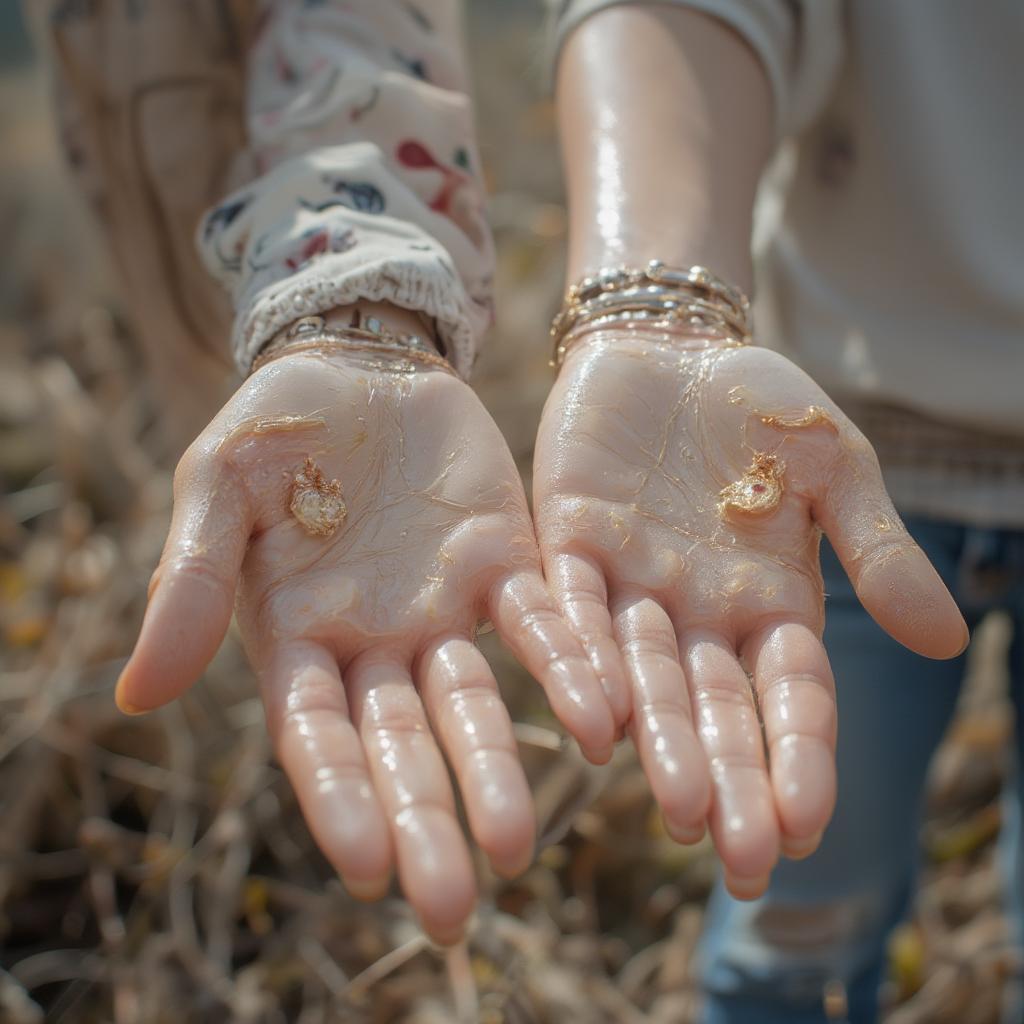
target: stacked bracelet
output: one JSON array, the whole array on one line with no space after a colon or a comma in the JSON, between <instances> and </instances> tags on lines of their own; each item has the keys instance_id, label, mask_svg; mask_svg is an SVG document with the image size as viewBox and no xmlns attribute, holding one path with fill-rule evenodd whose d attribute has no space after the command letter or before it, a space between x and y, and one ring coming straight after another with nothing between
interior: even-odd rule
<instances>
[{"instance_id":1,"label":"stacked bracelet","mask_svg":"<svg viewBox=\"0 0 1024 1024\"><path fill-rule=\"evenodd\" d=\"M553 367L560 367L572 342L585 333L604 328L638 327L676 331L682 326L717 336L734 345L749 344L751 334L750 303L745 295L704 268L696 266L685 269L670 268L659 261L652 261L643 269L622 267L604 269L579 281L566 292L562 308L552 322Z\"/></svg>"},{"instance_id":2,"label":"stacked bracelet","mask_svg":"<svg viewBox=\"0 0 1024 1024\"><path fill-rule=\"evenodd\" d=\"M330 327L323 316L307 316L300 319L271 339L252 364L251 372L255 372L267 363L283 355L306 351L324 351L333 349L403 357L411 361L445 369L452 374L456 372L447 359L418 335L392 332L378 318L371 316L362 317L358 311L349 326Z\"/></svg>"}]
</instances>

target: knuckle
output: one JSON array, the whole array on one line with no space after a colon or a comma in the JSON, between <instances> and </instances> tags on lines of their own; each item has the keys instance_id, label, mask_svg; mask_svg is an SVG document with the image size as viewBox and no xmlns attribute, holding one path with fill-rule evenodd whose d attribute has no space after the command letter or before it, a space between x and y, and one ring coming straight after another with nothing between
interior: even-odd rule
<instances>
[{"instance_id":1,"label":"knuckle","mask_svg":"<svg viewBox=\"0 0 1024 1024\"><path fill-rule=\"evenodd\" d=\"M642 628L633 632L624 642L622 646L626 653L634 657L660 658L678 661L678 648L675 638L669 632L651 628Z\"/></svg>"},{"instance_id":2,"label":"knuckle","mask_svg":"<svg viewBox=\"0 0 1024 1024\"><path fill-rule=\"evenodd\" d=\"M496 700L500 702L500 697L496 683L492 680L480 679L469 679L459 682L449 691L449 700L455 705L493 705Z\"/></svg>"},{"instance_id":3,"label":"knuckle","mask_svg":"<svg viewBox=\"0 0 1024 1024\"><path fill-rule=\"evenodd\" d=\"M205 461L206 456L196 446L195 441L181 456L175 468L173 475L173 488L175 496L179 496L200 471Z\"/></svg>"},{"instance_id":4,"label":"knuckle","mask_svg":"<svg viewBox=\"0 0 1024 1024\"><path fill-rule=\"evenodd\" d=\"M769 750L772 756L790 755L797 758L806 754L809 748L820 748L831 756L834 752L833 744L826 736L825 729L834 729L834 721L829 720L827 724L819 725L795 726L788 729L785 733L772 737L769 744Z\"/></svg>"},{"instance_id":5,"label":"knuckle","mask_svg":"<svg viewBox=\"0 0 1024 1024\"><path fill-rule=\"evenodd\" d=\"M881 476L880 464L874 447L860 429L848 420L834 441L835 449L834 462L842 469L864 475Z\"/></svg>"},{"instance_id":6,"label":"knuckle","mask_svg":"<svg viewBox=\"0 0 1024 1024\"><path fill-rule=\"evenodd\" d=\"M578 637L594 641L611 634L612 630L611 616L605 598L601 595L585 591L575 591L565 595L562 600L562 610L567 621L573 625L574 631Z\"/></svg>"},{"instance_id":7,"label":"knuckle","mask_svg":"<svg viewBox=\"0 0 1024 1024\"><path fill-rule=\"evenodd\" d=\"M598 626L588 626L576 624L573 630L574 634L584 648L593 651L599 648L604 648L613 644L608 631Z\"/></svg>"},{"instance_id":8,"label":"knuckle","mask_svg":"<svg viewBox=\"0 0 1024 1024\"><path fill-rule=\"evenodd\" d=\"M211 429L207 427L207 430L197 436L187 447L180 456L177 467L178 471L184 473L201 469L215 459L220 449L220 438L211 434Z\"/></svg>"},{"instance_id":9,"label":"knuckle","mask_svg":"<svg viewBox=\"0 0 1024 1024\"><path fill-rule=\"evenodd\" d=\"M857 580L860 580L871 567L884 564L888 560L905 552L913 543L904 532L900 531L899 535L874 543L862 550L855 552L850 559L850 563Z\"/></svg>"},{"instance_id":10,"label":"knuckle","mask_svg":"<svg viewBox=\"0 0 1024 1024\"><path fill-rule=\"evenodd\" d=\"M511 758L519 769L516 745L510 734L508 743L503 743L492 738L490 740L482 741L470 751L465 760L465 768L475 770L478 766L483 767L497 760L507 759Z\"/></svg>"},{"instance_id":11,"label":"knuckle","mask_svg":"<svg viewBox=\"0 0 1024 1024\"><path fill-rule=\"evenodd\" d=\"M340 687L327 682L303 682L302 688L296 688L289 696L288 705L282 718L286 724L301 725L308 716L320 714L341 715L347 714L346 698Z\"/></svg>"},{"instance_id":12,"label":"knuckle","mask_svg":"<svg viewBox=\"0 0 1024 1024\"><path fill-rule=\"evenodd\" d=\"M577 586L566 591L563 596L563 604L568 607L576 607L577 609L591 611L603 616L608 614L606 596L594 589Z\"/></svg>"},{"instance_id":13,"label":"knuckle","mask_svg":"<svg viewBox=\"0 0 1024 1024\"><path fill-rule=\"evenodd\" d=\"M412 801L397 809L393 816L393 825L398 829L404 831L416 830L419 825L418 819L425 815L447 819L454 819L454 805L452 799L441 794L429 793L417 795Z\"/></svg>"},{"instance_id":14,"label":"knuckle","mask_svg":"<svg viewBox=\"0 0 1024 1024\"><path fill-rule=\"evenodd\" d=\"M637 700L638 719L642 717L643 724L647 724L647 719L651 716L663 724L666 718L677 717L690 721L689 709L679 698L658 697L642 697Z\"/></svg>"},{"instance_id":15,"label":"knuckle","mask_svg":"<svg viewBox=\"0 0 1024 1024\"><path fill-rule=\"evenodd\" d=\"M429 735L429 730L424 717L420 711L405 707L393 707L385 709L372 708L364 719L365 727L378 735L398 736L410 738Z\"/></svg>"},{"instance_id":16,"label":"knuckle","mask_svg":"<svg viewBox=\"0 0 1024 1024\"><path fill-rule=\"evenodd\" d=\"M365 766L359 761L341 756L334 756L317 767L316 776L318 784L323 788L328 785L335 785L339 783L354 783L359 786L368 785L369 779Z\"/></svg>"},{"instance_id":17,"label":"knuckle","mask_svg":"<svg viewBox=\"0 0 1024 1024\"><path fill-rule=\"evenodd\" d=\"M569 654L562 652L549 652L546 662L546 667L550 672L566 676L573 676L583 673L589 674L593 671L590 662L581 654Z\"/></svg>"},{"instance_id":18,"label":"knuckle","mask_svg":"<svg viewBox=\"0 0 1024 1024\"><path fill-rule=\"evenodd\" d=\"M765 764L761 753L748 750L723 751L708 758L709 768L714 779L721 779L723 775L732 774L738 771L749 772L754 772L760 775L765 774Z\"/></svg>"},{"instance_id":19,"label":"knuckle","mask_svg":"<svg viewBox=\"0 0 1024 1024\"><path fill-rule=\"evenodd\" d=\"M233 598L233 583L225 578L220 568L215 561L206 555L195 552L173 552L164 558L153 574L150 585L151 591L161 579L171 576L200 583L219 593L220 596Z\"/></svg>"},{"instance_id":20,"label":"knuckle","mask_svg":"<svg viewBox=\"0 0 1024 1024\"><path fill-rule=\"evenodd\" d=\"M694 685L694 698L698 703L705 704L731 705L745 710L753 711L752 697L748 689L743 689L730 683L708 680L699 682Z\"/></svg>"},{"instance_id":21,"label":"knuckle","mask_svg":"<svg viewBox=\"0 0 1024 1024\"><path fill-rule=\"evenodd\" d=\"M520 624L528 631L535 632L561 622L559 615L552 607L545 605L534 605L521 610L519 617Z\"/></svg>"},{"instance_id":22,"label":"knuckle","mask_svg":"<svg viewBox=\"0 0 1024 1024\"><path fill-rule=\"evenodd\" d=\"M216 481L238 472L234 452L231 447L223 438L200 435L182 454L175 468L173 476L174 493L177 498L198 481Z\"/></svg>"}]
</instances>

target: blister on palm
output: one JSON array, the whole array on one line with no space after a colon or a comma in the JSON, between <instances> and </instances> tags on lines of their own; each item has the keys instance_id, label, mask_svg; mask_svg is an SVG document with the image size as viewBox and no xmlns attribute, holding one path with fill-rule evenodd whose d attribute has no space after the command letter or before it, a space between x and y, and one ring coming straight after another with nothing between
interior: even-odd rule
<instances>
[{"instance_id":1,"label":"blister on palm","mask_svg":"<svg viewBox=\"0 0 1024 1024\"><path fill-rule=\"evenodd\" d=\"M174 519L139 641L119 684L119 700L134 710L158 706L191 686L216 651L235 607L246 651L261 680L270 731L317 840L355 893L371 897L384 891L393 862L426 927L442 942L456 937L473 905L472 864L458 829L453 795L435 733L456 772L474 834L500 872L522 871L533 852L533 814L507 714L492 674L471 642L479 619L488 617L544 686L565 723L593 753L610 748L614 724L596 678L547 594L521 481L499 432L469 388L451 375L407 362L315 353L282 357L250 378L184 457L176 475Z\"/></svg>"}]
</instances>

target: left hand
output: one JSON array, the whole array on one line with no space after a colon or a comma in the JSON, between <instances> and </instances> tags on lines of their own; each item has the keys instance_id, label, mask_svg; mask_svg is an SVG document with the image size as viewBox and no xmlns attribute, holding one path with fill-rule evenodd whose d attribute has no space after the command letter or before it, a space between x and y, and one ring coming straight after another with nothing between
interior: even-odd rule
<instances>
[{"instance_id":1,"label":"left hand","mask_svg":"<svg viewBox=\"0 0 1024 1024\"><path fill-rule=\"evenodd\" d=\"M601 668L607 692L629 692L634 710L630 730L670 833L684 843L701 837L707 817L733 895L752 899L763 891L779 852L803 856L815 849L835 803L835 688L821 636L825 619L817 543L825 530L869 613L896 639L928 657L953 657L967 644L966 626L936 572L903 527L885 491L876 457L864 437L807 375L775 352L755 347L697 349L609 331L580 341L571 349L543 413L535 457L535 518L547 579L593 662Z\"/></svg>"}]
</instances>

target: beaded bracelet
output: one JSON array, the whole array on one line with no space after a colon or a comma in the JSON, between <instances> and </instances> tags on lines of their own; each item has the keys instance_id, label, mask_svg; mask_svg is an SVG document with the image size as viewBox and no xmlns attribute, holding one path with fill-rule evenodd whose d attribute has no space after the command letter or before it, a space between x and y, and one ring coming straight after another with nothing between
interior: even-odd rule
<instances>
[{"instance_id":1,"label":"beaded bracelet","mask_svg":"<svg viewBox=\"0 0 1024 1024\"><path fill-rule=\"evenodd\" d=\"M392 332L378 318L371 316L362 317L358 310L350 326L330 327L323 316L308 316L300 318L273 338L254 360L250 373L254 373L263 366L281 356L298 352L331 350L364 352L392 356L400 356L415 362L441 368L456 376L457 372L448 360L418 335Z\"/></svg>"}]
</instances>

